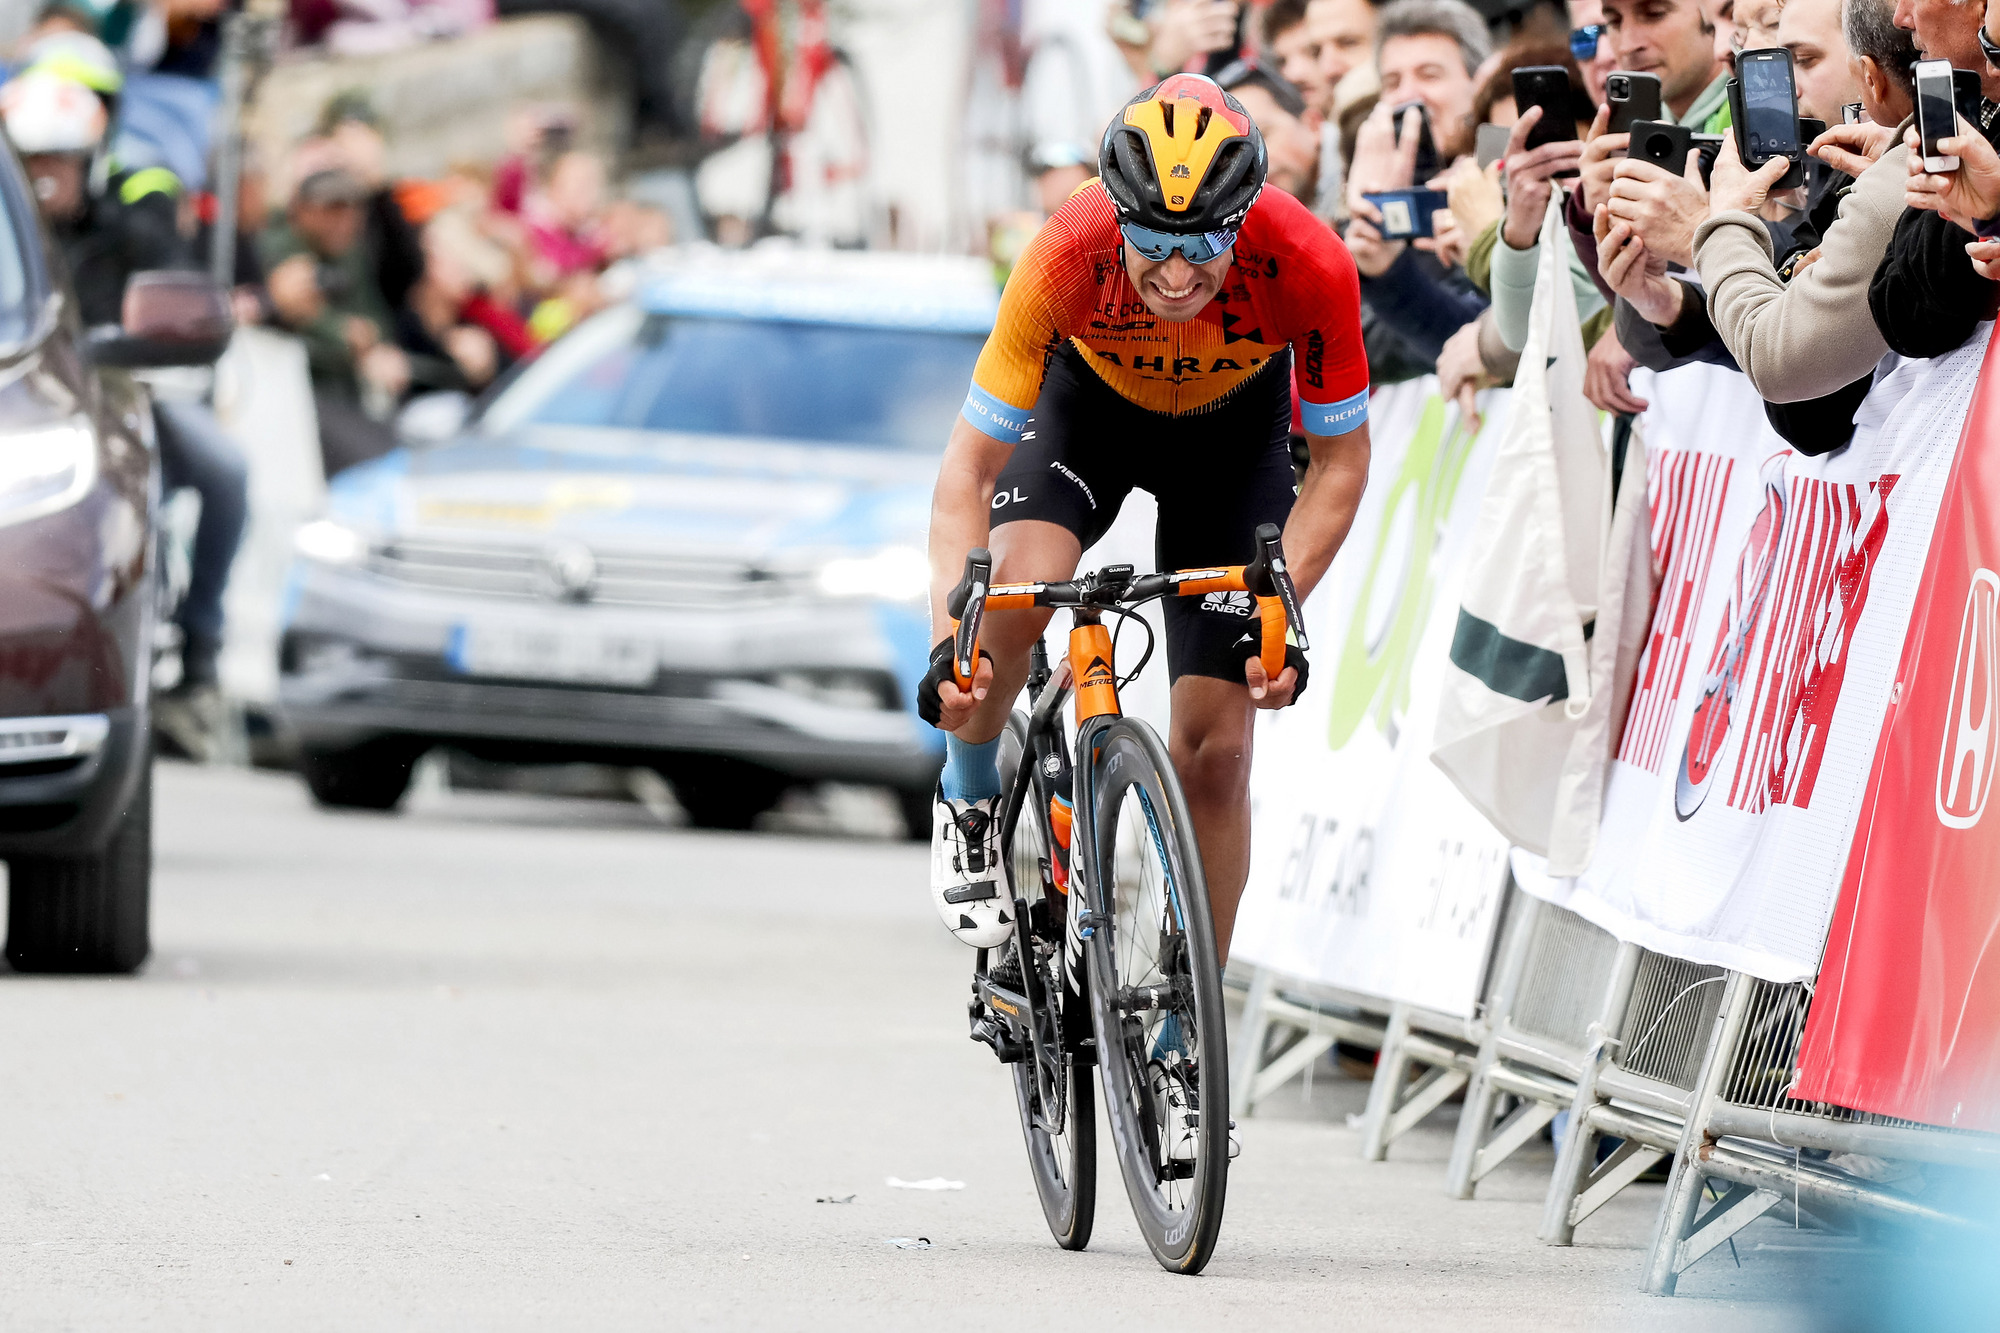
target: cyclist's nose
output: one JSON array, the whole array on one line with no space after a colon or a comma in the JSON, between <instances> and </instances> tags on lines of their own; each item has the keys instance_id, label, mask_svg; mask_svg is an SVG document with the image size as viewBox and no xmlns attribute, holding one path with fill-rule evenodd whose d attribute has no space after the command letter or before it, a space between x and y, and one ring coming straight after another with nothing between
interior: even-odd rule
<instances>
[{"instance_id":1,"label":"cyclist's nose","mask_svg":"<svg viewBox=\"0 0 2000 1333\"><path fill-rule=\"evenodd\" d=\"M1177 250L1170 254L1161 266L1160 279L1163 286L1177 290L1187 286L1199 278L1199 269L1186 258L1184 254Z\"/></svg>"}]
</instances>

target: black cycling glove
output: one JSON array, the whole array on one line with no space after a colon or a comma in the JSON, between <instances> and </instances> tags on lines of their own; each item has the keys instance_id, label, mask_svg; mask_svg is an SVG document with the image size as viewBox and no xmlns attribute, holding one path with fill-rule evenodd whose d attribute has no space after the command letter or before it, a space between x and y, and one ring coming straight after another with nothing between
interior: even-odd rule
<instances>
[{"instance_id":1,"label":"black cycling glove","mask_svg":"<svg viewBox=\"0 0 2000 1333\"><path fill-rule=\"evenodd\" d=\"M1291 702L1296 703L1305 693L1309 677L1309 664L1306 653L1295 645L1287 644L1285 650L1285 665L1296 670L1297 678ZM1261 651L1252 636L1251 641L1239 644L1239 665L1261 656Z\"/></svg>"},{"instance_id":2,"label":"black cycling glove","mask_svg":"<svg viewBox=\"0 0 2000 1333\"><path fill-rule=\"evenodd\" d=\"M917 708L920 718L934 727L940 723L942 702L938 692L939 685L948 680L955 681L953 662L955 651L955 638L948 637L936 644L932 652L928 669L918 686L917 697ZM991 655L982 648L978 654L980 658L991 661Z\"/></svg>"}]
</instances>

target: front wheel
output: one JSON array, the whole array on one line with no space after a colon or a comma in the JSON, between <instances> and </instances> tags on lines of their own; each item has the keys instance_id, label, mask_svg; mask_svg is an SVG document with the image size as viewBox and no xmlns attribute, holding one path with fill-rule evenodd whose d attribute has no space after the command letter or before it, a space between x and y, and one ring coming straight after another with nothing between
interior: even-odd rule
<instances>
[{"instance_id":1,"label":"front wheel","mask_svg":"<svg viewBox=\"0 0 2000 1333\"><path fill-rule=\"evenodd\" d=\"M1090 825L1090 901L1098 915L1085 942L1091 1001L1107 1114L1122 1175L1142 1233L1157 1260L1172 1273L1197 1274L1213 1255L1223 1214L1228 1162L1228 1066L1221 978L1203 869L1185 799L1165 747L1146 723L1126 717L1097 735Z\"/></svg>"},{"instance_id":2,"label":"front wheel","mask_svg":"<svg viewBox=\"0 0 2000 1333\"><path fill-rule=\"evenodd\" d=\"M1043 1038L1048 1064L1039 1063L1032 1049L1012 1067L1017 1102L1036 1190L1053 1237L1063 1249L1080 1250L1086 1247L1093 1229L1096 1180L1096 1117L1090 1068L1066 1052L1059 1018L1063 1008L1060 931L1067 907L1060 895L1047 893L1041 869L1048 845L1046 824L1032 782L1006 848L1009 878L1015 897L1029 902L1028 922L1043 929L1016 933L1035 939L1031 952L1044 1004ZM1016 711L1002 737L1000 757L1003 790L1011 792L1026 743L1026 718Z\"/></svg>"}]
</instances>

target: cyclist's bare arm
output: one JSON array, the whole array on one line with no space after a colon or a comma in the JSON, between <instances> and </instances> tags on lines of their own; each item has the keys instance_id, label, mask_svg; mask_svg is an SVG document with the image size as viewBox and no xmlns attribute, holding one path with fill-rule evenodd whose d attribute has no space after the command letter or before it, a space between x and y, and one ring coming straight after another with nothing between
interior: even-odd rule
<instances>
[{"instance_id":1,"label":"cyclist's bare arm","mask_svg":"<svg viewBox=\"0 0 2000 1333\"><path fill-rule=\"evenodd\" d=\"M997 480L1016 446L989 436L961 417L955 420L934 491L929 536L933 643L949 635L953 621L945 609L946 599L961 576L967 551L989 545L991 504ZM947 680L940 688L941 708L940 730L955 731L966 722L986 694L992 678L992 663L981 659L969 695Z\"/></svg>"},{"instance_id":2,"label":"cyclist's bare arm","mask_svg":"<svg viewBox=\"0 0 2000 1333\"><path fill-rule=\"evenodd\" d=\"M1335 438L1307 434L1310 461L1292 511L1283 531L1287 562L1300 599L1304 600L1322 579L1349 532L1365 486L1370 457L1369 427L1365 424Z\"/></svg>"},{"instance_id":3,"label":"cyclist's bare arm","mask_svg":"<svg viewBox=\"0 0 2000 1333\"><path fill-rule=\"evenodd\" d=\"M1370 455L1369 431L1365 423L1337 437L1307 435L1310 461L1283 535L1284 554L1301 603L1323 577L1349 532L1365 485ZM1255 707L1273 709L1289 706L1296 690L1297 672L1288 666L1274 678L1268 678L1260 661L1253 657L1245 662L1245 676Z\"/></svg>"}]
</instances>

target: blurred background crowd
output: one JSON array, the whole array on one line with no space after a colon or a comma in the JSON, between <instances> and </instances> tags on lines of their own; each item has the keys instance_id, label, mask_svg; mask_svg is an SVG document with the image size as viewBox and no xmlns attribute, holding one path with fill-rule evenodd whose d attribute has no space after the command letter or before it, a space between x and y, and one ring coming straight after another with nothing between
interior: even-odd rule
<instances>
[{"instance_id":1,"label":"blurred background crowd","mask_svg":"<svg viewBox=\"0 0 2000 1333\"><path fill-rule=\"evenodd\" d=\"M8 128L49 201L103 197L173 241L149 266L205 266L230 287L238 323L293 337L304 348L322 481L396 448L398 412L439 394L465 405L594 312L630 294L648 255L673 247L784 244L985 255L1001 277L1041 220L1091 173L1104 124L1135 91L1178 69L1208 72L1244 102L1269 144L1270 178L1343 235L1361 273L1369 368L1377 385L1434 373L1470 416L1478 388L1508 383L1526 331L1548 199L1566 190L1564 245L1591 359L1587 396L1607 412L1638 411L1630 371L1701 359L1742 366L1773 401L1772 418L1794 440L1831 448L1884 348L1935 355L1940 337L1968 331L1986 280L1930 223L1904 223L1898 123L1910 112L1910 63L1920 48L1962 68L1970 117L1984 105L1979 6L1919 0L1392 0L959 0L299 0L8 0L0 12L10 82ZM242 452L190 403L166 482L202 493L192 592L181 610L187 689L209 689L228 564L247 506ZM1745 194L1723 90L1735 52L1774 45L1791 50L1801 114L1833 127L1799 189ZM1726 191L1634 152L1608 119L1612 71L1645 74L1659 90L1659 118L1692 131ZM1525 67L1560 71L1569 99L1529 118L1566 117L1575 136L1531 147L1513 79ZM1414 237L1390 228L1371 197L1428 185L1446 200ZM1838 325L1841 354L1801 371L1798 350ZM1895 313L1942 304L1949 328L1919 319L1899 343ZM1907 230L1909 262L1875 271ZM197 749L206 722L197 717L181 748ZM1822 263L1803 291L1784 285Z\"/></svg>"}]
</instances>

